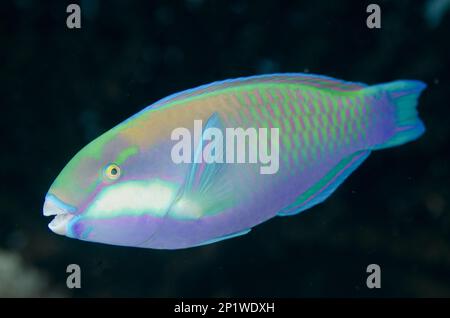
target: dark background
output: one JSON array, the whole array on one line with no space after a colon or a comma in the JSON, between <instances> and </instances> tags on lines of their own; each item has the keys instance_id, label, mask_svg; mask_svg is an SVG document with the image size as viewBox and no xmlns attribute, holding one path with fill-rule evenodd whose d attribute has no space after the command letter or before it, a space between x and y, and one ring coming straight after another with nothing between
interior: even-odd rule
<instances>
[{"instance_id":1,"label":"dark background","mask_svg":"<svg viewBox=\"0 0 450 318\"><path fill-rule=\"evenodd\" d=\"M366 28L366 2L358 1L130 1L70 1L81 4L82 29L66 28L66 1L1 1L0 32L1 177L0 206L0 296L87 296L163 297L190 296L390 297L450 296L449 134L450 6L447 0L411 1L373 1L382 7L382 29ZM371 84L405 78L424 80L429 86L421 97L419 110L427 128L426 134L416 142L375 153L324 203L294 217L276 218L255 228L249 235L204 247L175 251L166 251L110 246L78 241L55 235L47 229L48 218L42 216L43 199L51 183L70 158L89 141L153 102L169 94L216 80L272 72L310 72ZM366 287L366 266L372 263L381 265L382 289L372 291ZM82 289L66 289L66 265L78 263L82 270Z\"/></svg>"}]
</instances>

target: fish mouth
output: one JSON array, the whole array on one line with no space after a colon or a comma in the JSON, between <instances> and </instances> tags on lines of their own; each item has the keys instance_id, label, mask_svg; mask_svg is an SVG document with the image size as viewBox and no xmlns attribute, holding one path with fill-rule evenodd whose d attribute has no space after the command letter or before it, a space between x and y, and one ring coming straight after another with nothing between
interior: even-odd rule
<instances>
[{"instance_id":1,"label":"fish mouth","mask_svg":"<svg viewBox=\"0 0 450 318\"><path fill-rule=\"evenodd\" d=\"M47 194L45 198L43 209L43 216L55 216L52 221L48 225L49 229L56 234L63 235L67 235L67 226L69 222L74 216L75 208L65 203L52 194Z\"/></svg>"}]
</instances>

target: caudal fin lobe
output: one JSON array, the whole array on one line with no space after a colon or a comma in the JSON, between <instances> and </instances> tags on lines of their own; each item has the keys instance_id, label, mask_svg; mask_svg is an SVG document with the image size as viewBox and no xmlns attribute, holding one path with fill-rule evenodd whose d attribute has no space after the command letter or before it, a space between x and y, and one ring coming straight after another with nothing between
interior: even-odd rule
<instances>
[{"instance_id":1,"label":"caudal fin lobe","mask_svg":"<svg viewBox=\"0 0 450 318\"><path fill-rule=\"evenodd\" d=\"M425 132L425 127L417 112L418 99L422 91L426 88L426 84L424 82L413 80L402 80L373 86L366 89L380 89L387 92L395 108L395 134L385 142L374 147L374 149L382 149L397 146L414 140L421 136Z\"/></svg>"}]
</instances>

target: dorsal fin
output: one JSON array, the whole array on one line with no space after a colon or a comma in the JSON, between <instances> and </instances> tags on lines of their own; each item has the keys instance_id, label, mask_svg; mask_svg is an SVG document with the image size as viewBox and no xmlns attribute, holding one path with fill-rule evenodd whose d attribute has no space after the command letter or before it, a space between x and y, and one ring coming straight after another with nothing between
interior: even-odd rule
<instances>
[{"instance_id":1,"label":"dorsal fin","mask_svg":"<svg viewBox=\"0 0 450 318\"><path fill-rule=\"evenodd\" d=\"M209 84L199 86L195 88L182 91L168 96L156 102L147 108L155 109L163 106L169 103L178 101L187 98L198 96L215 91L232 87L261 83L280 83L306 85L327 89L339 91L353 91L361 89L367 86L366 84L353 82L349 82L325 76L305 73L279 73L275 74L270 74L245 77L214 82Z\"/></svg>"}]
</instances>

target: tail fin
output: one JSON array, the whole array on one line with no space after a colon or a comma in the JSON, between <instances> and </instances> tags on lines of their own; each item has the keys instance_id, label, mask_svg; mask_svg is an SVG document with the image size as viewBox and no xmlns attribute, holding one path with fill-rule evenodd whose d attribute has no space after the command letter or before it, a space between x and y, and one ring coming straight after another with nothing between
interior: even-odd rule
<instances>
[{"instance_id":1,"label":"tail fin","mask_svg":"<svg viewBox=\"0 0 450 318\"><path fill-rule=\"evenodd\" d=\"M417 110L418 99L422 91L426 88L426 84L420 81L410 80L401 80L377 85L366 88L368 90L376 89L377 90L383 90L388 93L395 108L395 134L385 142L374 147L374 149L382 149L400 145L416 139L424 133L425 129L424 125L418 115Z\"/></svg>"}]
</instances>

